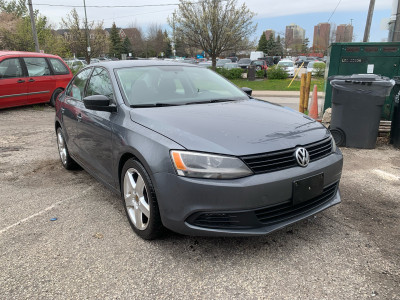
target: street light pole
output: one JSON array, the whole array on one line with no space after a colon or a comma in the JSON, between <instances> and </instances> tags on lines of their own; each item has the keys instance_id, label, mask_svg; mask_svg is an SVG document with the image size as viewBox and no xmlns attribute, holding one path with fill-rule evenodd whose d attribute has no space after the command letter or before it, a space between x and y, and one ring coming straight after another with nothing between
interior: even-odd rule
<instances>
[{"instance_id":1,"label":"street light pole","mask_svg":"<svg viewBox=\"0 0 400 300\"><path fill-rule=\"evenodd\" d=\"M90 54L91 50L90 45L90 38L88 30L87 16L85 0L83 0L84 5L85 19L85 27L87 43L87 49L88 57L89 61L86 63L90 63Z\"/></svg>"},{"instance_id":2,"label":"street light pole","mask_svg":"<svg viewBox=\"0 0 400 300\"><path fill-rule=\"evenodd\" d=\"M35 45L35 51L39 53L40 52L39 48L39 44L38 39L35 22L34 12L33 14L32 0L28 0L28 4L29 8L31 22L32 32L33 37Z\"/></svg>"}]
</instances>

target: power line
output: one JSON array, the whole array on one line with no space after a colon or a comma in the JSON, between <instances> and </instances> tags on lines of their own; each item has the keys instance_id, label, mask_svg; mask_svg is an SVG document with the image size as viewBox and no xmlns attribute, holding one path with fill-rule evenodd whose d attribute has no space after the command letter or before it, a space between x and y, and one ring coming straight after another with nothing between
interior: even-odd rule
<instances>
[{"instance_id":1,"label":"power line","mask_svg":"<svg viewBox=\"0 0 400 300\"><path fill-rule=\"evenodd\" d=\"M151 7L170 6L177 6L180 4L178 3L168 3L166 4L158 4L130 5L86 5L87 8L132 8ZM73 5L55 4L41 3L39 4L35 3L35 6L40 6L59 7L65 7L80 8L85 7L82 5Z\"/></svg>"},{"instance_id":2,"label":"power line","mask_svg":"<svg viewBox=\"0 0 400 300\"><path fill-rule=\"evenodd\" d=\"M337 5L328 19L328 21L327 21L328 23L336 11L342 0L339 0L338 4Z\"/></svg>"},{"instance_id":3,"label":"power line","mask_svg":"<svg viewBox=\"0 0 400 300\"><path fill-rule=\"evenodd\" d=\"M103 19L100 20L107 21L105 20L110 20L118 18L119 19L131 17L144 15L149 14L157 13L162 12L171 11L171 9L166 9L168 10L161 10L148 12L136 14L130 15L128 15L115 17Z\"/></svg>"}]
</instances>

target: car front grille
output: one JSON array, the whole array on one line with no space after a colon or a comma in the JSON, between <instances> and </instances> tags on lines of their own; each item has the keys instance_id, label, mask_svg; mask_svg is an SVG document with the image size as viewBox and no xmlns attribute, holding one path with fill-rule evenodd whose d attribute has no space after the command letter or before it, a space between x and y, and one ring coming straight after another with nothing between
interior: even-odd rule
<instances>
[{"instance_id":1,"label":"car front grille","mask_svg":"<svg viewBox=\"0 0 400 300\"><path fill-rule=\"evenodd\" d=\"M293 148L272 152L252 155L242 156L241 158L252 171L256 174L260 174L280 170L297 166L297 163L294 155L297 147ZM300 146L307 149L309 153L310 157L310 162L312 162L322 158L330 154L332 150L332 144L331 137L327 137L329 138L313 143Z\"/></svg>"},{"instance_id":2,"label":"car front grille","mask_svg":"<svg viewBox=\"0 0 400 300\"><path fill-rule=\"evenodd\" d=\"M339 182L335 182L335 183L325 186L322 193L318 196L312 199L293 206L292 200L276 205L253 210L235 211L198 212L193 214L187 218L186 222L192 225L205 228L224 229L247 229L263 227L286 221L292 218L306 214L332 200L336 194L338 188Z\"/></svg>"},{"instance_id":3,"label":"car front grille","mask_svg":"<svg viewBox=\"0 0 400 300\"><path fill-rule=\"evenodd\" d=\"M257 218L262 224L267 225L271 225L275 223L282 222L289 219L313 209L319 206L324 204L332 199L335 195L337 191L338 186L339 182L337 182L324 188L322 194L310 200L306 201L294 206L291 201L286 203L275 206L257 210L255 212Z\"/></svg>"}]
</instances>

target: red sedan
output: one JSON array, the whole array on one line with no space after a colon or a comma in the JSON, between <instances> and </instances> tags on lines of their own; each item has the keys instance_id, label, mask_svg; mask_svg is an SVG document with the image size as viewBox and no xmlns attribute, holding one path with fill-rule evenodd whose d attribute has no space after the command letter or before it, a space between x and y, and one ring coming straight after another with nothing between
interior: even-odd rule
<instances>
[{"instance_id":1,"label":"red sedan","mask_svg":"<svg viewBox=\"0 0 400 300\"><path fill-rule=\"evenodd\" d=\"M27 52L5 51L0 51L0 109L4 108L49 102L53 107L57 97L65 88L73 76L72 72L59 56L39 53Z\"/></svg>"}]
</instances>

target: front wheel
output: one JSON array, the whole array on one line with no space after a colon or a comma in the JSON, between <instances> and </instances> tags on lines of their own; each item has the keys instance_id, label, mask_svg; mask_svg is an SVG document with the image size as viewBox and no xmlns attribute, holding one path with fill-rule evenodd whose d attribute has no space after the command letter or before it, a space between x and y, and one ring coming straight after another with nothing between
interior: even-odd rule
<instances>
[{"instance_id":1,"label":"front wheel","mask_svg":"<svg viewBox=\"0 0 400 300\"><path fill-rule=\"evenodd\" d=\"M50 105L54 107L55 107L55 103L57 98L59 95L63 90L64 89L58 88L53 92L53 94L50 100Z\"/></svg>"},{"instance_id":2,"label":"front wheel","mask_svg":"<svg viewBox=\"0 0 400 300\"><path fill-rule=\"evenodd\" d=\"M62 132L61 127L60 126L57 130L57 142L60 159L65 169L70 170L76 169L80 166L73 160L69 154L67 146Z\"/></svg>"},{"instance_id":3,"label":"front wheel","mask_svg":"<svg viewBox=\"0 0 400 300\"><path fill-rule=\"evenodd\" d=\"M261 69L261 66L257 66L256 69L258 71L262 70Z\"/></svg>"},{"instance_id":4,"label":"front wheel","mask_svg":"<svg viewBox=\"0 0 400 300\"><path fill-rule=\"evenodd\" d=\"M121 182L122 196L127 217L132 228L137 235L144 239L149 240L159 237L162 232L163 228L160 217L158 205L154 188L149 175L141 163L134 159L130 159L125 164L121 173Z\"/></svg>"}]
</instances>

